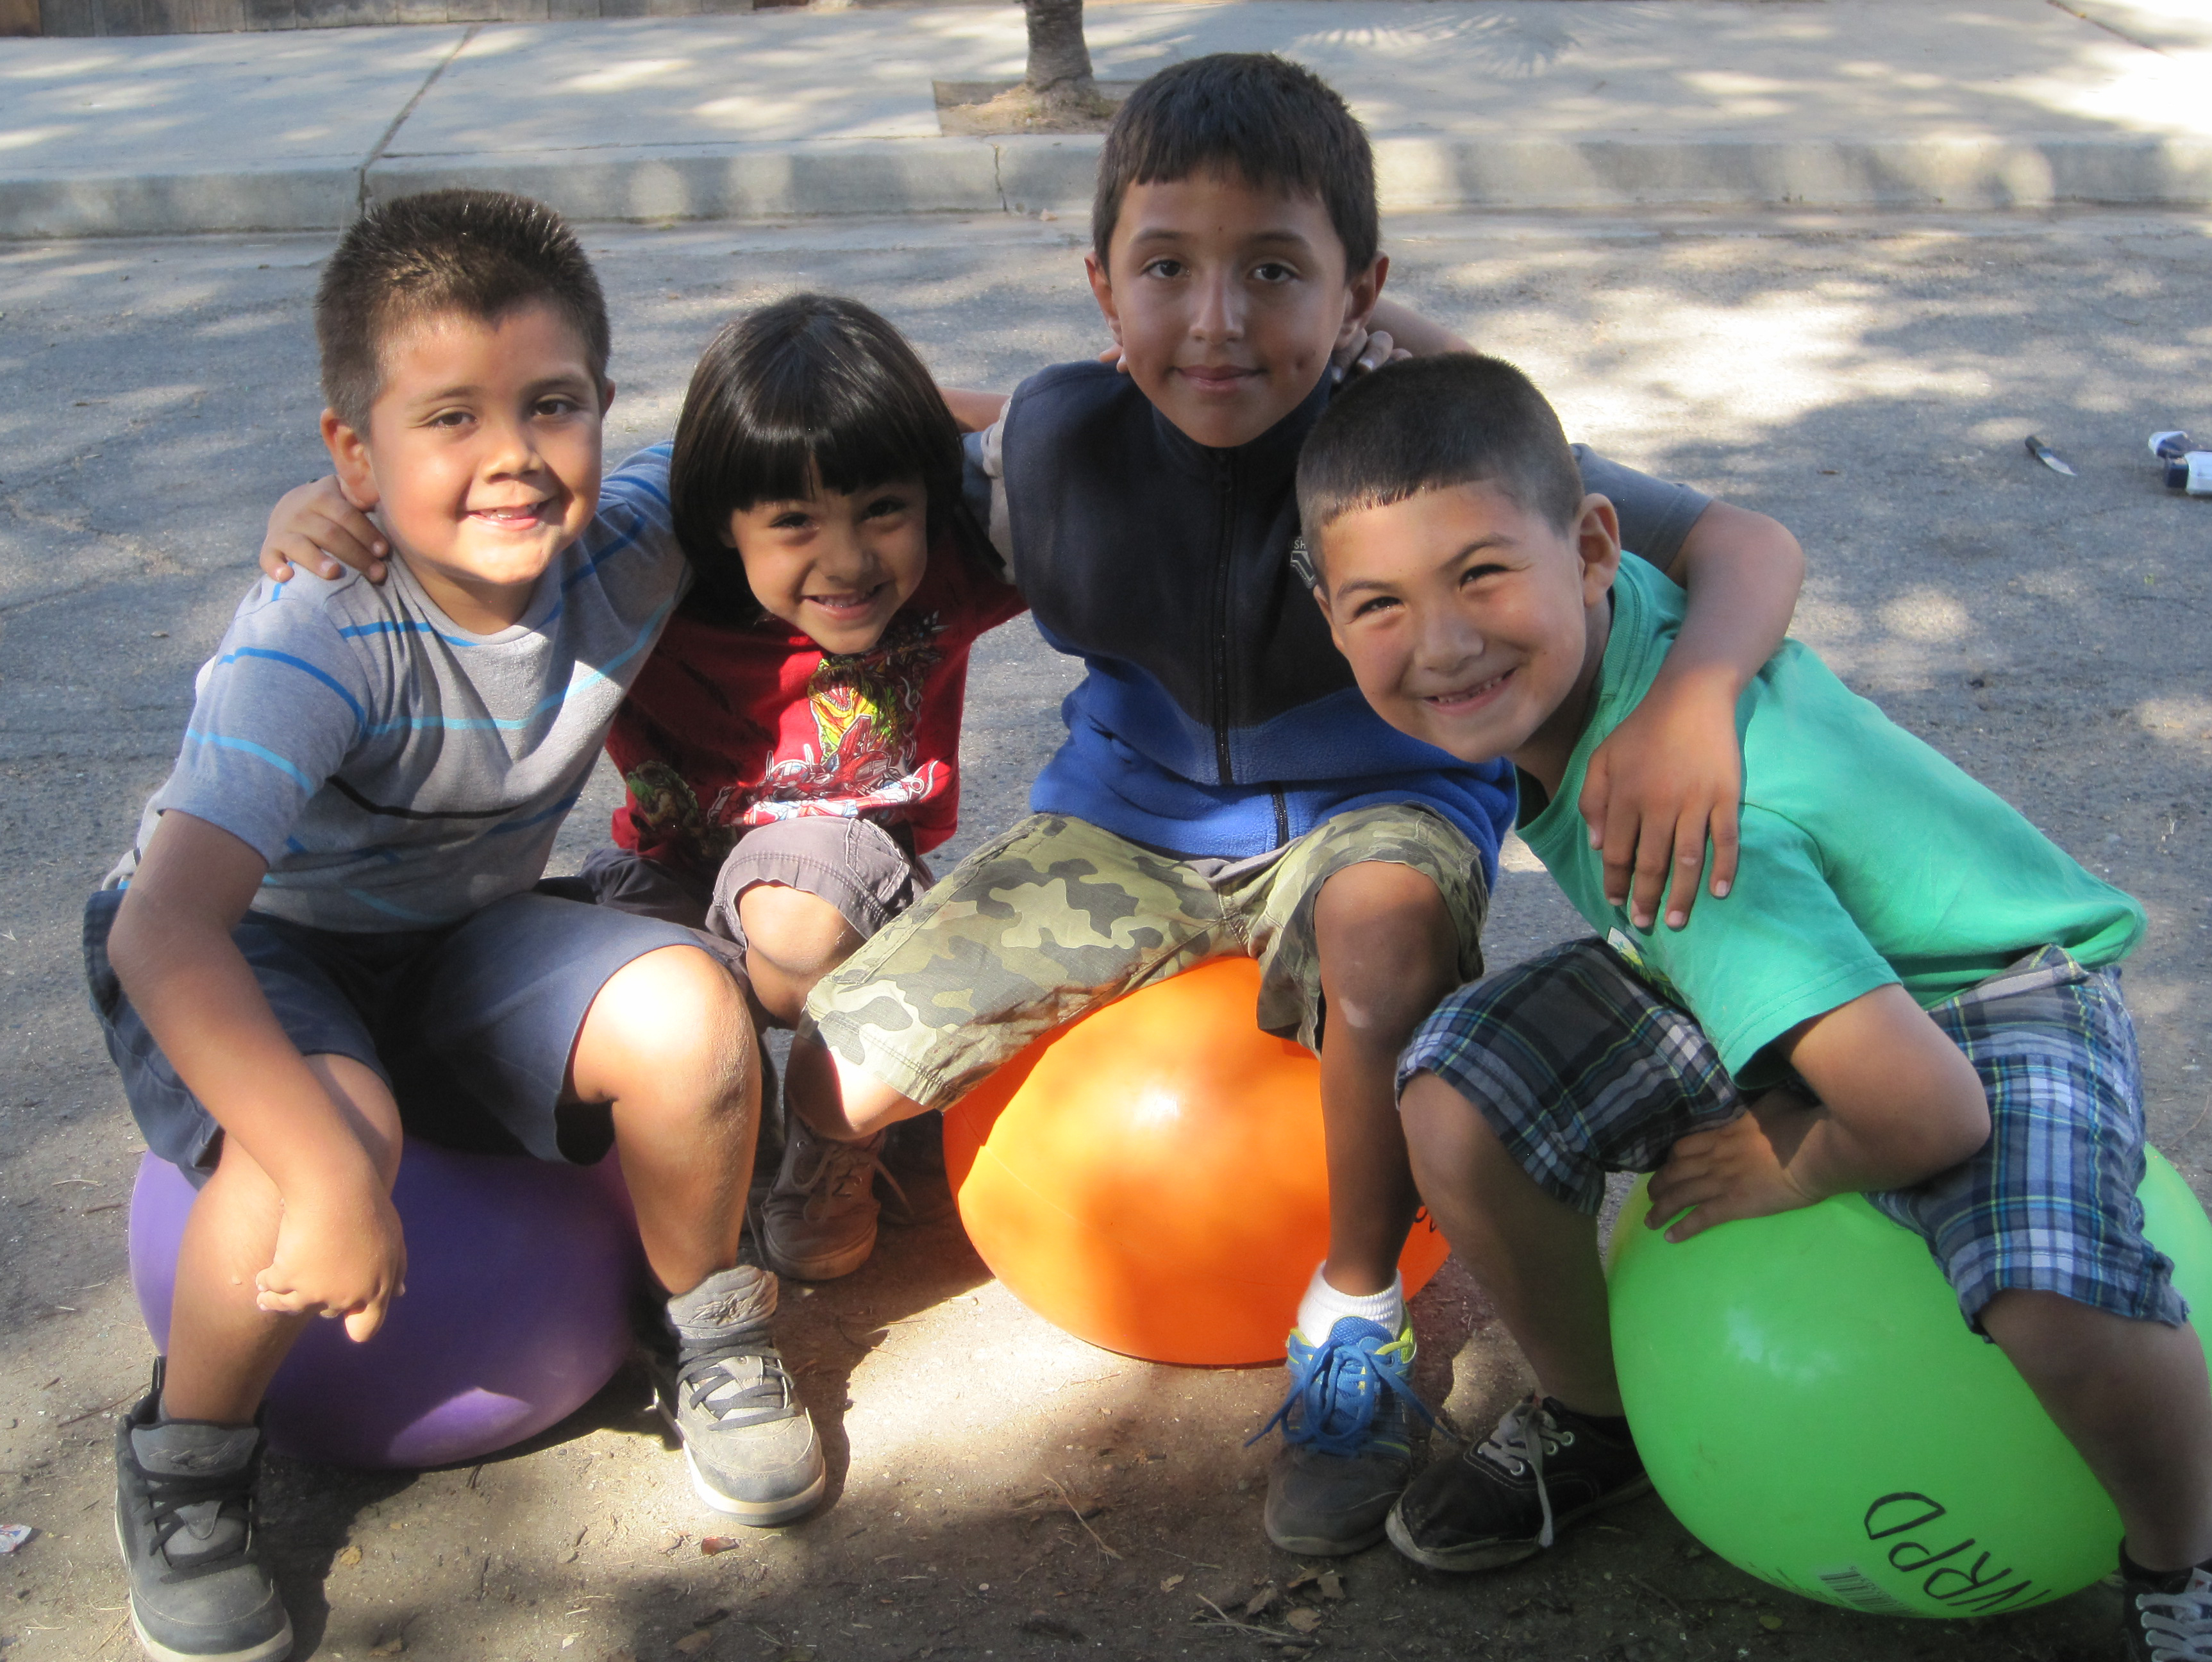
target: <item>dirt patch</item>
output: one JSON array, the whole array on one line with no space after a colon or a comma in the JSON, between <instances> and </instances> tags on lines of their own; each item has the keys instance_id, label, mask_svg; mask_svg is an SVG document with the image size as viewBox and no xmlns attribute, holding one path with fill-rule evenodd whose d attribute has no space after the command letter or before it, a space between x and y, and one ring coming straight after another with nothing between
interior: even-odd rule
<instances>
[{"instance_id":1,"label":"dirt patch","mask_svg":"<svg viewBox=\"0 0 2212 1662\"><path fill-rule=\"evenodd\" d=\"M1031 91L1020 81L940 82L933 82L940 127L945 136L988 136L1103 132L1119 107L1139 83L1133 81L1098 81L1094 95L1062 100L1045 100Z\"/></svg>"}]
</instances>

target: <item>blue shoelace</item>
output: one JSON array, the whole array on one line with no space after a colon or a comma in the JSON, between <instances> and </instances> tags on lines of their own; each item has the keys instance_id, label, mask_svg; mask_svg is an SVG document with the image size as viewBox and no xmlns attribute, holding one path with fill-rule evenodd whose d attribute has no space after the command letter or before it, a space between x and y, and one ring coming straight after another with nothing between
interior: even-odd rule
<instances>
[{"instance_id":1,"label":"blue shoelace","mask_svg":"<svg viewBox=\"0 0 2212 1662\"><path fill-rule=\"evenodd\" d=\"M1410 1386L1410 1362L1386 1354L1397 1347L1400 1339L1377 1323L1347 1317L1335 1323L1326 1339L1299 1359L1297 1336L1293 1335L1291 1362L1297 1370L1283 1402L1245 1446L1281 1425L1286 1444L1309 1446L1325 1454L1352 1458L1367 1452L1376 1438L1376 1419L1391 1395L1410 1406L1426 1423L1434 1424L1434 1416Z\"/></svg>"}]
</instances>

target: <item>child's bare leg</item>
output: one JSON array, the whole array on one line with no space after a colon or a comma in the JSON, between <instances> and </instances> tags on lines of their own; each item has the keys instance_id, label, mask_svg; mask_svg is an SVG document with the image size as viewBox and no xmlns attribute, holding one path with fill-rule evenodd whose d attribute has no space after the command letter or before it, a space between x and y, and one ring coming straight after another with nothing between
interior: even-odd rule
<instances>
[{"instance_id":1,"label":"child's bare leg","mask_svg":"<svg viewBox=\"0 0 2212 1662\"><path fill-rule=\"evenodd\" d=\"M603 985L584 1021L570 1065L570 1088L578 1099L611 1102L618 1156L635 1203L649 1265L671 1296L666 1307L670 1346L657 1382L665 1412L683 1441L696 1495L714 1510L763 1527L789 1522L817 1505L827 1483L820 1441L772 1340L777 1278L737 1261L757 1125L760 1080L755 1037L744 992L716 959L693 947L668 947L633 959Z\"/></svg>"},{"instance_id":2,"label":"child's bare leg","mask_svg":"<svg viewBox=\"0 0 2212 1662\"><path fill-rule=\"evenodd\" d=\"M817 1036L809 1033L795 1038L785 1072L786 1107L820 1136L837 1141L863 1141L892 1124L927 1111L924 1105L901 1093L869 1072L833 1054Z\"/></svg>"},{"instance_id":3,"label":"child's bare leg","mask_svg":"<svg viewBox=\"0 0 2212 1662\"><path fill-rule=\"evenodd\" d=\"M2050 1293L2010 1290L2000 1294L1982 1311L1982 1324L2015 1366L2111 1496L2123 1520L2127 1553L2145 1569L2174 1571L2212 1559L2212 1397L2202 1343L2195 1329L2130 1319Z\"/></svg>"},{"instance_id":4,"label":"child's bare leg","mask_svg":"<svg viewBox=\"0 0 2212 1662\"><path fill-rule=\"evenodd\" d=\"M1544 1191L1515 1161L1477 1109L1438 1075L1424 1073L1409 1081L1402 1099L1404 1129L1419 1188L1452 1249L1479 1282L1538 1377L1541 1391L1583 1414L1614 1417L1623 1413L1611 1349L1606 1284L1596 1239L1596 1221Z\"/></svg>"},{"instance_id":5,"label":"child's bare leg","mask_svg":"<svg viewBox=\"0 0 2212 1662\"><path fill-rule=\"evenodd\" d=\"M162 1397L164 1410L173 1418L241 1426L252 1421L271 1378L311 1317L271 1313L258 1308L256 1276L269 1266L276 1249L283 1202L274 1182L235 1140L225 1139L216 1170L196 1198L180 1242ZM374 1071L349 1057L324 1054L305 1058L333 1100L346 1108L348 1123L378 1168L387 1190L397 1175L401 1143L398 1111L388 1088Z\"/></svg>"},{"instance_id":6,"label":"child's bare leg","mask_svg":"<svg viewBox=\"0 0 2212 1662\"><path fill-rule=\"evenodd\" d=\"M747 941L746 966L757 998L773 1020L787 1027L795 1026L813 984L850 956L864 939L833 904L817 896L780 884L757 883L744 891L736 905Z\"/></svg>"},{"instance_id":7,"label":"child's bare leg","mask_svg":"<svg viewBox=\"0 0 2212 1662\"><path fill-rule=\"evenodd\" d=\"M1419 1203L1394 1091L1395 1063L1418 1024L1458 984L1455 927L1436 886L1425 874L1407 866L1371 861L1340 869L1324 883L1316 901L1315 927L1327 1016L1320 1063L1330 1201L1330 1235L1322 1275L1339 1292L1357 1295L1380 1294L1393 1287L1406 1237Z\"/></svg>"},{"instance_id":8,"label":"child's bare leg","mask_svg":"<svg viewBox=\"0 0 2212 1662\"><path fill-rule=\"evenodd\" d=\"M595 998L580 1031L569 1068L569 1089L578 1100L611 1103L618 1159L636 1209L648 1263L665 1288L679 1294L736 1263L757 1127L760 1078L754 1036L742 992L729 974L706 952L690 947L669 947L638 957L611 977Z\"/></svg>"}]
</instances>

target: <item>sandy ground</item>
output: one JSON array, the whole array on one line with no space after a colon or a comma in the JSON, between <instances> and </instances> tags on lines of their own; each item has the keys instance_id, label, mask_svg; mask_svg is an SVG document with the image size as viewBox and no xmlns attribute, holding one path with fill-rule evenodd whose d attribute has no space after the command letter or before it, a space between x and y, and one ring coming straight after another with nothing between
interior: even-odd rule
<instances>
[{"instance_id":1,"label":"sandy ground","mask_svg":"<svg viewBox=\"0 0 2212 1662\"><path fill-rule=\"evenodd\" d=\"M1798 628L1858 688L2017 803L2073 853L2144 898L2153 928L2130 969L2155 1138L2203 1192L2211 1150L2200 965L2212 915L2205 822L2212 741L2212 504L2166 496L2142 449L2153 428L2212 426L2203 394L2212 239L2202 217L1402 222L1389 225L1395 290L1530 369L1554 394L1576 437L1784 518L1813 557ZM1158 1367L1089 1349L1024 1312L945 1225L891 1231L860 1275L787 1300L785 1346L831 1450L832 1502L808 1522L704 1555L700 1537L729 1531L697 1508L627 1374L555 1433L477 1467L373 1476L272 1461L268 1533L307 1657L768 1659L1233 1656L1273 1641L1200 1622L1203 1597L1237 1615L1267 1585L1320 1616L1312 1648L1356 1658L2084 1658L2110 1654L2118 1599L2106 1589L1984 1624L1901 1624L1805 1604L1707 1556L1653 1500L1620 1512L1535 1565L1473 1582L1428 1575L1382 1548L1345 1564L1340 1601L1265 1544L1258 1526L1267 1448L1241 1446L1275 1403L1279 1372ZM307 305L325 238L15 245L0 250L0 1518L40 1532L0 1566L0 1647L11 1659L116 1658L131 1651L106 1513L113 1413L143 1388L149 1349L128 1290L122 1210L139 1148L81 993L77 913L169 762L199 664L243 589L268 503L320 467ZM947 380L996 387L1102 341L1081 275L1079 227L1000 220L592 232L618 320L613 452L665 435L696 349L730 311L800 286L856 293L896 319ZM966 843L1011 819L1053 740L1069 669L1018 623L979 649L969 733ZM1449 1268L1417 1304L1424 1389L1462 1424L1482 1428L1522 1388L1518 1361L1465 1277ZM1492 943L1501 965L1574 931L1547 880L1523 868L1504 879ZM600 837L614 796L604 776L564 836L564 864ZM2063 479L2024 456L2033 430L2081 471ZM1253 1623L1287 1634L1279 1601Z\"/></svg>"}]
</instances>

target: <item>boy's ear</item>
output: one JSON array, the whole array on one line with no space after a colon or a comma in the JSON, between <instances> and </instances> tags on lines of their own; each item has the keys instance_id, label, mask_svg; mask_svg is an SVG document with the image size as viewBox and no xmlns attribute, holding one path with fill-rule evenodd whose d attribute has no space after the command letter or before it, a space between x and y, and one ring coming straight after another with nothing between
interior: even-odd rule
<instances>
[{"instance_id":1,"label":"boy's ear","mask_svg":"<svg viewBox=\"0 0 2212 1662\"><path fill-rule=\"evenodd\" d=\"M1389 263L1389 255L1379 253L1366 271L1347 277L1345 311L1336 343L1338 350L1348 345L1356 335L1364 335L1386 283Z\"/></svg>"},{"instance_id":2,"label":"boy's ear","mask_svg":"<svg viewBox=\"0 0 2212 1662\"><path fill-rule=\"evenodd\" d=\"M600 414L604 417L613 403L616 393L616 384L611 380L602 378L600 396L601 399Z\"/></svg>"},{"instance_id":3,"label":"boy's ear","mask_svg":"<svg viewBox=\"0 0 2212 1662\"><path fill-rule=\"evenodd\" d=\"M1121 326L1108 270L1094 250L1085 253L1085 271L1095 299L1117 345L1121 343Z\"/></svg>"},{"instance_id":4,"label":"boy's ear","mask_svg":"<svg viewBox=\"0 0 2212 1662\"><path fill-rule=\"evenodd\" d=\"M1618 572L1621 554L1617 511L1607 497L1593 492L1583 497L1572 534L1583 566L1583 589L1586 607L1600 604L1611 587Z\"/></svg>"},{"instance_id":5,"label":"boy's ear","mask_svg":"<svg viewBox=\"0 0 2212 1662\"><path fill-rule=\"evenodd\" d=\"M335 411L325 408L320 417L320 434L331 458L343 494L354 507L364 512L374 509L380 502L365 436L340 418Z\"/></svg>"}]
</instances>

